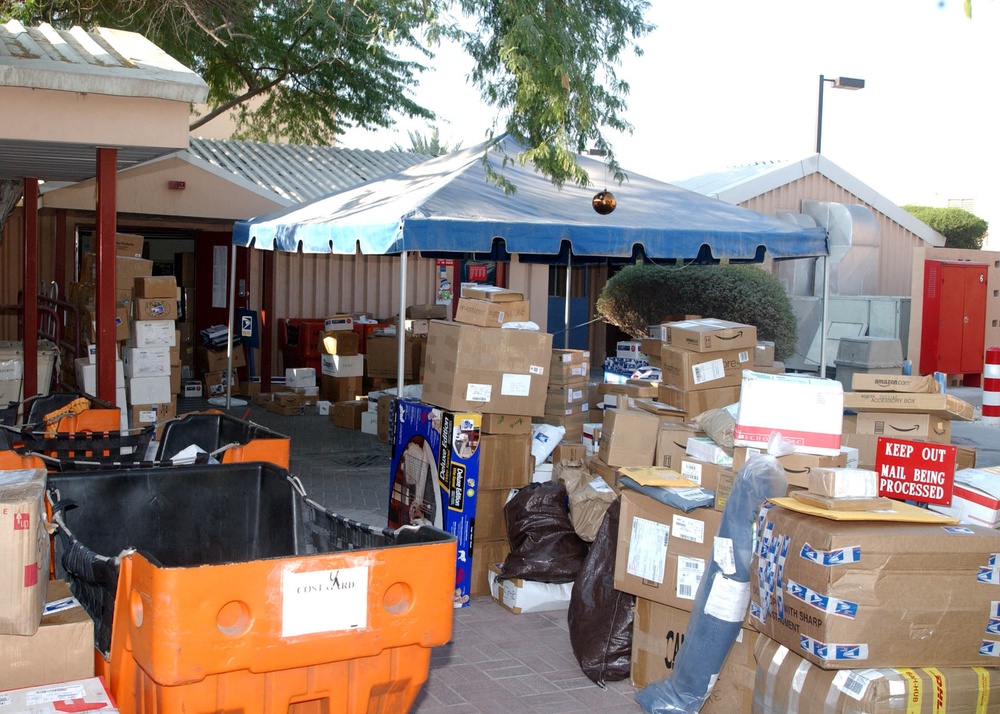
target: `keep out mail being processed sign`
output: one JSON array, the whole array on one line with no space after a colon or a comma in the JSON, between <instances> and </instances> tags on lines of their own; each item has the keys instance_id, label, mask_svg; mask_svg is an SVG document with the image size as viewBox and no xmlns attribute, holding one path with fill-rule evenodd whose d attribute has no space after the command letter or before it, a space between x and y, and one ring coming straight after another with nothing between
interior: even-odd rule
<instances>
[{"instance_id":1,"label":"keep out mail being processed sign","mask_svg":"<svg viewBox=\"0 0 1000 714\"><path fill-rule=\"evenodd\" d=\"M921 503L951 505L957 450L955 446L933 443L901 440L879 437L876 458L876 470L878 475L879 495L898 500L915 501Z\"/></svg>"}]
</instances>

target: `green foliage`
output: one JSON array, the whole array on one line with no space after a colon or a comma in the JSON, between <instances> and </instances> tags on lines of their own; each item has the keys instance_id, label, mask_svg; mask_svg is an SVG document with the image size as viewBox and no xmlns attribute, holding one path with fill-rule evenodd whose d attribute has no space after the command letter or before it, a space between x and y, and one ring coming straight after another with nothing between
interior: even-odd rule
<instances>
[{"instance_id":1,"label":"green foliage","mask_svg":"<svg viewBox=\"0 0 1000 714\"><path fill-rule=\"evenodd\" d=\"M411 153L421 154L433 156L439 156L456 151L461 148L461 142L453 146L446 144L442 144L440 140L439 130L437 127L433 127L429 135L425 135L417 131L407 131L411 144L409 148L396 143L395 150Z\"/></svg>"},{"instance_id":2,"label":"green foliage","mask_svg":"<svg viewBox=\"0 0 1000 714\"><path fill-rule=\"evenodd\" d=\"M103 26L140 32L208 82L210 111L192 122L193 130L230 109L237 123L236 138L330 144L349 127L375 128L392 126L395 116L435 118L412 99L412 90L436 43L444 36L460 41L476 62L471 78L485 101L498 109L498 118L486 135L508 132L526 148L519 161L531 161L557 185L570 180L586 185L589 179L576 160L577 154L590 147L606 151L608 167L618 181L625 179L603 133L632 130L624 117L629 86L615 74L624 52L641 53L636 42L653 28L643 20L646 0L498 0L484 4L475 0L343 0L320 3L309 0L156 0L0 0L0 21L14 16L30 25L46 21L59 28ZM475 32L466 31L446 14L455 6L477 23ZM415 50L420 62L401 60L403 50Z\"/></svg>"},{"instance_id":3,"label":"green foliage","mask_svg":"<svg viewBox=\"0 0 1000 714\"><path fill-rule=\"evenodd\" d=\"M649 324L656 324L669 314L695 314L757 326L759 340L774 341L776 359L784 359L794 353L797 336L797 323L788 297L780 282L769 273L754 266L721 264L705 266L697 265L675 268L645 264L637 264L623 269L608 281L597 301L597 311L604 319L635 338L647 335Z\"/></svg>"},{"instance_id":4,"label":"green foliage","mask_svg":"<svg viewBox=\"0 0 1000 714\"><path fill-rule=\"evenodd\" d=\"M909 205L904 205L902 208L947 238L945 248L981 249L988 230L988 222L963 209L957 208L944 208Z\"/></svg>"}]
</instances>

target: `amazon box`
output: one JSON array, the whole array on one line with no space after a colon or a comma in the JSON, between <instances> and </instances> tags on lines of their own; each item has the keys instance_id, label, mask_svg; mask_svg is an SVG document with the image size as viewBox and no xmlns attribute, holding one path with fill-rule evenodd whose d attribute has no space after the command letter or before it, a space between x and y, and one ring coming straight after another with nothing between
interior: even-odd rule
<instances>
[{"instance_id":1,"label":"amazon box","mask_svg":"<svg viewBox=\"0 0 1000 714\"><path fill-rule=\"evenodd\" d=\"M687 391L733 386L741 385L743 370L752 368L754 347L706 353L694 352L665 344L661 348L660 357L661 377L662 383Z\"/></svg>"},{"instance_id":2,"label":"amazon box","mask_svg":"<svg viewBox=\"0 0 1000 714\"><path fill-rule=\"evenodd\" d=\"M552 348L552 335L547 333L505 329L494 329L435 320L430 323L427 347L423 394L424 401L452 411L475 411L527 416L544 416Z\"/></svg>"},{"instance_id":3,"label":"amazon box","mask_svg":"<svg viewBox=\"0 0 1000 714\"><path fill-rule=\"evenodd\" d=\"M844 408L860 412L892 412L925 413L944 419L970 421L974 420L974 409L972 405L952 395L945 394L888 392L849 392L844 395Z\"/></svg>"},{"instance_id":4,"label":"amazon box","mask_svg":"<svg viewBox=\"0 0 1000 714\"><path fill-rule=\"evenodd\" d=\"M636 600L632 645L631 682L635 687L643 688L670 675L677 664L681 646L687 636L692 614L682 609L668 606L643 598ZM707 700L699 710L700 714L734 714L751 711L753 698L756 663L754 659L754 647L759 638L758 632L744 627L725 660ZM685 651L688 657L702 646L708 647L710 643L699 643L691 641Z\"/></svg>"},{"instance_id":5,"label":"amazon box","mask_svg":"<svg viewBox=\"0 0 1000 714\"><path fill-rule=\"evenodd\" d=\"M941 392L940 384L930 375L893 375L858 372L852 375L852 390L870 392L900 392L936 394Z\"/></svg>"},{"instance_id":6,"label":"amazon box","mask_svg":"<svg viewBox=\"0 0 1000 714\"><path fill-rule=\"evenodd\" d=\"M951 420L945 419L928 414L900 412L858 412L855 428L857 434L870 434L898 439L921 440L937 443L949 444L951 440Z\"/></svg>"},{"instance_id":7,"label":"amazon box","mask_svg":"<svg viewBox=\"0 0 1000 714\"><path fill-rule=\"evenodd\" d=\"M688 351L709 353L738 350L755 351L757 342L757 329L753 326L712 318L704 318L670 323L665 324L665 341L668 345Z\"/></svg>"},{"instance_id":8,"label":"amazon box","mask_svg":"<svg viewBox=\"0 0 1000 714\"><path fill-rule=\"evenodd\" d=\"M661 423L658 431L656 443L656 452L654 465L680 471L680 462L686 458L686 452L687 440L693 436L705 436L705 432L695 423Z\"/></svg>"},{"instance_id":9,"label":"amazon box","mask_svg":"<svg viewBox=\"0 0 1000 714\"><path fill-rule=\"evenodd\" d=\"M997 594L1000 574L995 555L1000 552L1000 531L977 526L865 521L836 521L777 507L765 508L758 522L759 546L751 564L751 622L755 628L814 664L827 669L851 669L869 667L993 667L1000 659L1000 618Z\"/></svg>"},{"instance_id":10,"label":"amazon box","mask_svg":"<svg viewBox=\"0 0 1000 714\"><path fill-rule=\"evenodd\" d=\"M714 540L723 514L711 508L698 508L686 513L635 491L623 489L621 493L621 512L615 564L614 585L616 589L663 604L691 612L698 586L713 555Z\"/></svg>"},{"instance_id":11,"label":"amazon box","mask_svg":"<svg viewBox=\"0 0 1000 714\"><path fill-rule=\"evenodd\" d=\"M822 468L847 468L847 452L842 450L836 455L822 455L799 453L795 453L779 456L778 461L784 470L788 485L808 490L810 474L813 469ZM751 456L762 454L767 450L753 447L734 447L733 471L739 472Z\"/></svg>"}]
</instances>

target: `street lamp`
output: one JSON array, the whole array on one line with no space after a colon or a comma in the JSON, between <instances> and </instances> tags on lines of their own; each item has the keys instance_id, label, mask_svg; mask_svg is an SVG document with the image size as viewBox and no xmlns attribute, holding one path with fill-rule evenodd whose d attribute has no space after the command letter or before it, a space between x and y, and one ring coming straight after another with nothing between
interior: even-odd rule
<instances>
[{"instance_id":1,"label":"street lamp","mask_svg":"<svg viewBox=\"0 0 1000 714\"><path fill-rule=\"evenodd\" d=\"M856 90L863 89L865 85L865 79L860 79L847 77L827 78L821 74L819 78L818 113L817 122L816 145L816 154L821 153L822 126L823 112L824 88L825 83L831 83L833 87L839 89Z\"/></svg>"}]
</instances>

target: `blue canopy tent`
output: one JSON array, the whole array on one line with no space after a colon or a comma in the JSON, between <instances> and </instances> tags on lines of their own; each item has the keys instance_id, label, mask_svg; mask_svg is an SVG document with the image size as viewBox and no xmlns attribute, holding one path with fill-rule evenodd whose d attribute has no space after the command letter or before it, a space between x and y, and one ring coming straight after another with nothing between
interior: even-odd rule
<instances>
[{"instance_id":1,"label":"blue canopy tent","mask_svg":"<svg viewBox=\"0 0 1000 714\"><path fill-rule=\"evenodd\" d=\"M590 176L592 187L584 188L572 183L557 189L546 176L516 161L522 147L506 135L486 145L476 146L418 164L403 171L305 204L236 223L233 230L233 246L310 253L401 255L400 316L406 312L406 253L491 253L500 242L507 253L529 256L565 256L570 263L575 258L629 258L640 253L651 259L762 261L765 253L775 260L828 255L826 230L797 225L642 176L632 175L622 186L610 186L619 199L615 212L600 216L590 206L596 187L607 187L604 163L582 155L578 161ZM486 165L505 176L517 189L509 196L487 179ZM399 370L403 372L403 351L400 341Z\"/></svg>"}]
</instances>

